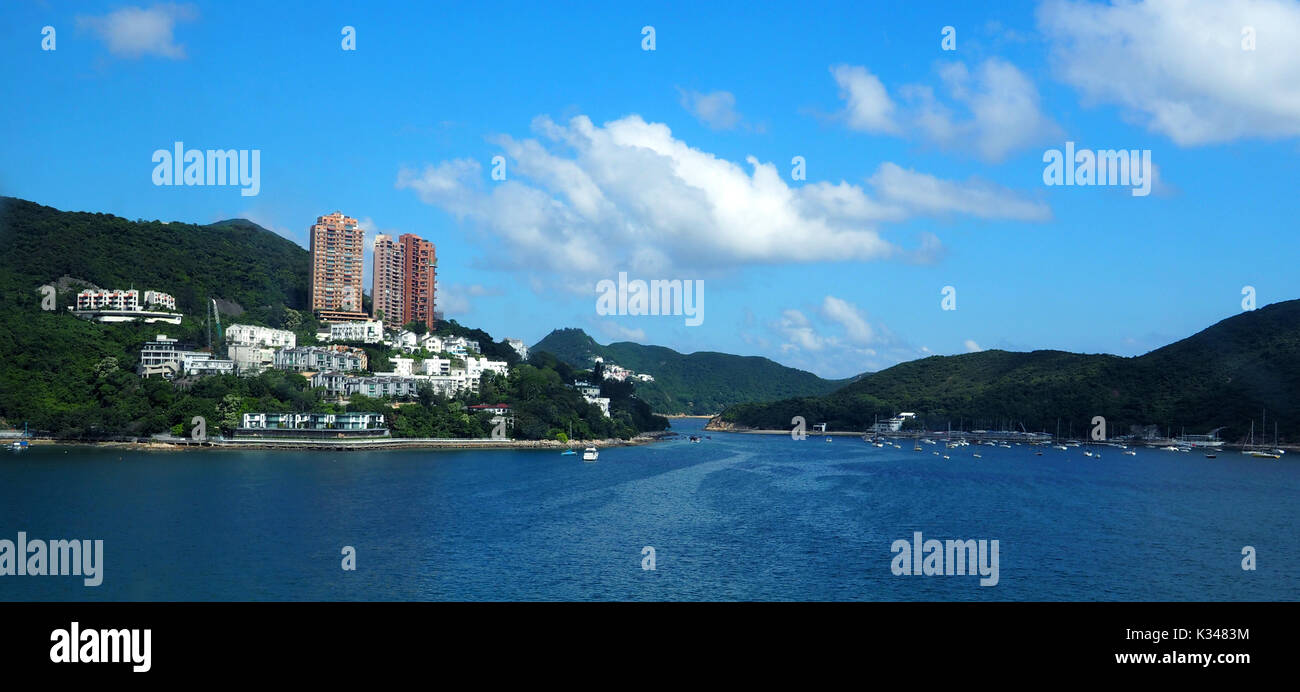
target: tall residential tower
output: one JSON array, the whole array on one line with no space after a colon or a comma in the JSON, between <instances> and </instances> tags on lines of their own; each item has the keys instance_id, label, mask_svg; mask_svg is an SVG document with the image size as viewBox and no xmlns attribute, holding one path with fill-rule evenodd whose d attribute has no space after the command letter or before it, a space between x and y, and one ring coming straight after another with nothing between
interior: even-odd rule
<instances>
[{"instance_id":1,"label":"tall residential tower","mask_svg":"<svg viewBox=\"0 0 1300 692\"><path fill-rule=\"evenodd\" d=\"M435 318L436 249L433 243L410 233L399 236L395 241L391 236L381 234L376 237L372 278L372 315L377 318L381 315L389 327L398 327L419 320L433 329Z\"/></svg>"},{"instance_id":2,"label":"tall residential tower","mask_svg":"<svg viewBox=\"0 0 1300 692\"><path fill-rule=\"evenodd\" d=\"M405 324L403 295L404 257L403 246L394 240L392 236L380 234L375 237L372 278L372 316L389 324Z\"/></svg>"},{"instance_id":3,"label":"tall residential tower","mask_svg":"<svg viewBox=\"0 0 1300 692\"><path fill-rule=\"evenodd\" d=\"M310 287L312 308L323 320L350 320L365 319L362 304L362 288L364 233L355 220L337 211L332 214L319 217L310 230L310 245L312 264Z\"/></svg>"},{"instance_id":4,"label":"tall residential tower","mask_svg":"<svg viewBox=\"0 0 1300 692\"><path fill-rule=\"evenodd\" d=\"M403 304L402 311L404 324L414 321L420 321L430 328L434 326L435 289L436 269L436 252L434 244L413 234L403 234L398 238L403 250L404 276Z\"/></svg>"}]
</instances>

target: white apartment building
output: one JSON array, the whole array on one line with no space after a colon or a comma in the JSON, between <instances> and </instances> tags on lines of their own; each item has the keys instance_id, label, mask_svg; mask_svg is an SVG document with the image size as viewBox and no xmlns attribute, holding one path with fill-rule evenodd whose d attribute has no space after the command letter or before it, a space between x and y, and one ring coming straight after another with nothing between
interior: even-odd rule
<instances>
[{"instance_id":1,"label":"white apartment building","mask_svg":"<svg viewBox=\"0 0 1300 692\"><path fill-rule=\"evenodd\" d=\"M389 340L390 345L395 349L411 352L419 350L419 337L413 332L404 329L393 332Z\"/></svg>"},{"instance_id":2,"label":"white apartment building","mask_svg":"<svg viewBox=\"0 0 1300 692\"><path fill-rule=\"evenodd\" d=\"M296 347L296 335L291 331L253 325L233 324L225 328L225 340L228 345L254 345L268 347L273 349L292 348Z\"/></svg>"},{"instance_id":3,"label":"white apartment building","mask_svg":"<svg viewBox=\"0 0 1300 692\"><path fill-rule=\"evenodd\" d=\"M324 341L345 341L371 343L381 343L384 339L384 332L383 323L378 320L367 320L365 321L335 322L330 323L317 334L318 338Z\"/></svg>"},{"instance_id":4,"label":"white apartment building","mask_svg":"<svg viewBox=\"0 0 1300 692\"><path fill-rule=\"evenodd\" d=\"M529 350L528 348L521 339L511 338L506 338L505 343L515 350L519 355L522 360L528 360Z\"/></svg>"},{"instance_id":5,"label":"white apartment building","mask_svg":"<svg viewBox=\"0 0 1300 692\"><path fill-rule=\"evenodd\" d=\"M203 352L184 352L181 357L182 372L187 376L226 375L235 373L236 365L233 360L216 358L209 353Z\"/></svg>"},{"instance_id":6,"label":"white apartment building","mask_svg":"<svg viewBox=\"0 0 1300 692\"><path fill-rule=\"evenodd\" d=\"M508 364L504 361L498 361L490 360L483 356L465 358L465 373L475 380L487 372L493 372L504 376L508 374Z\"/></svg>"},{"instance_id":7,"label":"white apartment building","mask_svg":"<svg viewBox=\"0 0 1300 692\"><path fill-rule=\"evenodd\" d=\"M137 371L140 376L147 377L160 374L166 378L180 376L198 376L231 374L235 372L236 365L233 360L216 358L211 353L181 349L175 339L159 334L156 339L145 343L141 350L140 361Z\"/></svg>"},{"instance_id":8,"label":"white apartment building","mask_svg":"<svg viewBox=\"0 0 1300 692\"><path fill-rule=\"evenodd\" d=\"M274 367L281 370L298 371L356 371L365 369L366 363L364 351L346 350L342 347L300 347L296 348L277 350L274 355Z\"/></svg>"},{"instance_id":9,"label":"white apartment building","mask_svg":"<svg viewBox=\"0 0 1300 692\"><path fill-rule=\"evenodd\" d=\"M602 413L606 418L610 417L610 399L607 397L598 397L583 395L587 403L596 405L601 409Z\"/></svg>"},{"instance_id":10,"label":"white apartment building","mask_svg":"<svg viewBox=\"0 0 1300 692\"><path fill-rule=\"evenodd\" d=\"M243 375L252 375L274 367L274 356L277 349L256 345L230 345L227 349L228 356L235 363L238 374Z\"/></svg>"}]
</instances>

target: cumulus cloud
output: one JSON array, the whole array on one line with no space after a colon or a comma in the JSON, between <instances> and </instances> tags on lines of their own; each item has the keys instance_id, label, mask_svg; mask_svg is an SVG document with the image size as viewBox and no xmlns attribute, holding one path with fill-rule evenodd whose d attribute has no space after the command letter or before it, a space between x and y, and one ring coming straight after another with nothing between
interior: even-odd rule
<instances>
[{"instance_id":1,"label":"cumulus cloud","mask_svg":"<svg viewBox=\"0 0 1300 692\"><path fill-rule=\"evenodd\" d=\"M741 116L735 109L735 96L728 91L715 91L707 94L696 91L679 90L681 95L681 105L701 122L715 130L727 130L734 129L741 121Z\"/></svg>"},{"instance_id":2,"label":"cumulus cloud","mask_svg":"<svg viewBox=\"0 0 1300 692\"><path fill-rule=\"evenodd\" d=\"M1018 197L1010 190L992 183L973 179L963 183L945 180L885 162L869 180L878 194L916 212L932 215L958 214L987 219L995 218L1028 221L1043 221L1051 218L1051 210L1044 202L1026 200Z\"/></svg>"},{"instance_id":3,"label":"cumulus cloud","mask_svg":"<svg viewBox=\"0 0 1300 692\"><path fill-rule=\"evenodd\" d=\"M613 321L603 321L598 324L598 329L609 338L627 341L644 342L646 339L646 335L643 329L637 328L630 328Z\"/></svg>"},{"instance_id":4,"label":"cumulus cloud","mask_svg":"<svg viewBox=\"0 0 1300 692\"><path fill-rule=\"evenodd\" d=\"M865 132L895 134L899 133L901 129L894 119L896 106L880 79L862 66L840 65L831 68L831 73L840 90L840 98L846 103L842 115L849 128Z\"/></svg>"},{"instance_id":5,"label":"cumulus cloud","mask_svg":"<svg viewBox=\"0 0 1300 692\"><path fill-rule=\"evenodd\" d=\"M839 325L845 333L846 339L852 343L864 345L871 343L874 337L874 331L860 310L852 303L836 297L827 295L824 299L822 309L824 315Z\"/></svg>"},{"instance_id":6,"label":"cumulus cloud","mask_svg":"<svg viewBox=\"0 0 1300 692\"><path fill-rule=\"evenodd\" d=\"M184 46L176 42L173 34L175 25L179 22L193 21L198 15L197 9L192 4L157 4L148 9L135 6L123 7L102 16L78 16L76 21L79 28L90 30L102 40L113 55L128 58L137 58L148 55L172 59L182 59L187 56Z\"/></svg>"},{"instance_id":7,"label":"cumulus cloud","mask_svg":"<svg viewBox=\"0 0 1300 692\"><path fill-rule=\"evenodd\" d=\"M895 102L879 79L860 66L837 66L831 70L846 106L840 115L851 129L875 133L915 135L941 148L968 153L986 161L999 162L1015 151L1059 136L1062 130L1041 111L1039 93L1032 81L1013 64L997 58L989 58L971 71L962 61L941 65L939 74L947 100L937 97L933 87L919 84L903 85L897 90L905 105Z\"/></svg>"},{"instance_id":8,"label":"cumulus cloud","mask_svg":"<svg viewBox=\"0 0 1300 692\"><path fill-rule=\"evenodd\" d=\"M611 266L648 276L699 275L733 266L772 263L897 259L908 260L916 256L883 236L881 226L920 216L959 214L1013 220L1045 219L1046 211L1006 190L984 184L948 183L887 164L876 173L881 188L875 192L847 182L815 182L791 187L775 164L748 157L743 166L677 140L667 126L632 115L597 126L583 115L561 125L544 116L533 120L534 139L493 138L511 161L509 180L486 185L481 164L468 158L399 170L395 187L413 191L426 203L439 207L496 242L490 260L515 268L567 277L608 277ZM906 188L910 182L922 182L956 199L946 204ZM925 237L921 251L932 255L942 249L937 238Z\"/></svg>"},{"instance_id":9,"label":"cumulus cloud","mask_svg":"<svg viewBox=\"0 0 1300 692\"><path fill-rule=\"evenodd\" d=\"M809 320L800 310L788 309L783 311L781 318L774 326L776 331L784 337L785 341L781 347L782 351L791 351L801 349L811 351L818 351L825 347L826 339L817 333Z\"/></svg>"},{"instance_id":10,"label":"cumulus cloud","mask_svg":"<svg viewBox=\"0 0 1300 692\"><path fill-rule=\"evenodd\" d=\"M927 354L925 350L912 347L879 322L873 323L863 309L850 301L828 294L818 306L806 312L793 308L783 310L779 319L768 324L769 330L775 337L777 355L787 364L830 377L842 377L885 368ZM758 340L751 337L747 341L752 343Z\"/></svg>"},{"instance_id":11,"label":"cumulus cloud","mask_svg":"<svg viewBox=\"0 0 1300 692\"><path fill-rule=\"evenodd\" d=\"M1106 5L1062 0L1050 0L1038 8L1037 23L1050 42L1053 64L1059 76L1094 104L1116 104L1152 131L1166 135L1179 145L1190 146L1254 137L1269 138L1300 136L1300 4L1275 0L1157 0ZM1255 31L1255 50L1244 50L1242 31L1248 26Z\"/></svg>"},{"instance_id":12,"label":"cumulus cloud","mask_svg":"<svg viewBox=\"0 0 1300 692\"><path fill-rule=\"evenodd\" d=\"M964 346L968 352L977 352L985 350L980 347L978 343L971 339L964 340Z\"/></svg>"},{"instance_id":13,"label":"cumulus cloud","mask_svg":"<svg viewBox=\"0 0 1300 692\"><path fill-rule=\"evenodd\" d=\"M445 284L439 281L435 283L437 309L450 317L463 316L473 312L473 298L504 295L502 289L495 287L490 287L479 284L463 284L457 283Z\"/></svg>"}]
</instances>

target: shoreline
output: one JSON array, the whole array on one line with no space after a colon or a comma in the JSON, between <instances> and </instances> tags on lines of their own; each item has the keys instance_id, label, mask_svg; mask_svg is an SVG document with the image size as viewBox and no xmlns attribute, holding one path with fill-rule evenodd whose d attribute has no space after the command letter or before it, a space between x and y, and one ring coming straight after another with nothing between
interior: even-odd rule
<instances>
[{"instance_id":1,"label":"shoreline","mask_svg":"<svg viewBox=\"0 0 1300 692\"><path fill-rule=\"evenodd\" d=\"M744 428L735 427L721 428L711 428L706 426L705 431L725 433L761 435L791 435L791 430ZM937 443L945 439L944 432L934 432L903 435L884 435L886 439L917 441L928 436ZM1246 450L1246 445L1238 443L1226 443L1217 447L1193 446L1194 450L1203 452L1226 451L1240 452ZM842 436L861 437L868 434L860 431L831 431L827 432L805 431L808 438L828 436ZM1150 442L1127 442L1128 448L1145 448L1158 450L1176 442L1168 440L1157 440ZM1255 446L1262 450L1266 448L1300 452L1300 444L1291 443ZM1116 442L1109 440L1091 443L1098 446L1113 446ZM1018 444L1029 445L1024 442L1016 442ZM1057 444L1054 441L1046 444Z\"/></svg>"},{"instance_id":2,"label":"shoreline","mask_svg":"<svg viewBox=\"0 0 1300 692\"><path fill-rule=\"evenodd\" d=\"M679 435L668 431L641 434L626 440L615 438L599 440L572 440L566 443L555 440L500 440L488 438L470 439L400 438L326 440L272 440L260 439L242 440L174 441L158 440L136 441L95 441L40 439L30 439L31 446L83 446L151 451L226 450L254 449L259 450L285 450L388 451L412 449L447 449L451 450L480 449L490 450L513 449L553 450L639 446L668 439Z\"/></svg>"}]
</instances>

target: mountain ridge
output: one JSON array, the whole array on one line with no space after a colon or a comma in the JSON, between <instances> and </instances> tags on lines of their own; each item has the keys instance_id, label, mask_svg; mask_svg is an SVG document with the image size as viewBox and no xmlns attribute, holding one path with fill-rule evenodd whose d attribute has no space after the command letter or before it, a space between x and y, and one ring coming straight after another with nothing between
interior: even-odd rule
<instances>
[{"instance_id":1,"label":"mountain ridge","mask_svg":"<svg viewBox=\"0 0 1300 692\"><path fill-rule=\"evenodd\" d=\"M1129 433L1130 426L1158 425L1162 433L1203 432L1222 426L1228 439L1239 439L1265 409L1283 434L1300 434L1296 412L1300 402L1300 301L1291 299L1228 317L1194 334L1139 356L1125 357L1107 354L1078 354L1055 350L1020 352L994 350L949 356L932 356L900 364L863 377L828 395L733 406L719 415L714 424L748 428L787 428L794 414L841 429L867 429L874 420L910 410L933 428L971 426L1024 425L1026 429L1054 432L1059 418L1063 432L1091 430L1093 416L1104 416L1111 434Z\"/></svg>"},{"instance_id":2,"label":"mountain ridge","mask_svg":"<svg viewBox=\"0 0 1300 692\"><path fill-rule=\"evenodd\" d=\"M762 356L743 356L713 351L698 351L686 354L664 346L645 345L624 341L601 345L579 328L562 328L554 330L531 348L548 352L575 368L590 368L596 356L635 372L654 376L654 382L637 382L638 396L650 403L656 412L663 414L713 415L731 404L784 396L803 396L830 392L854 379L828 380L811 373L782 365Z\"/></svg>"}]
</instances>

